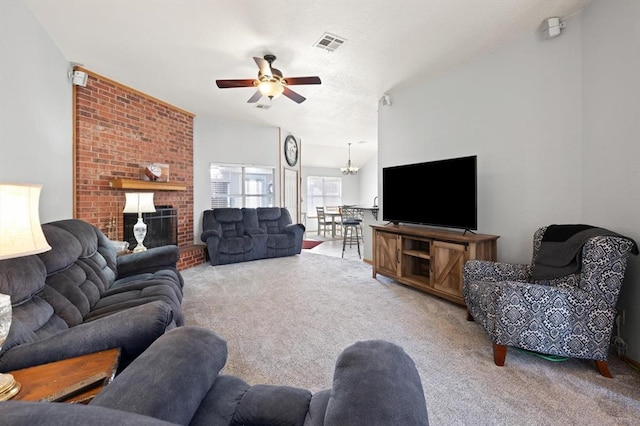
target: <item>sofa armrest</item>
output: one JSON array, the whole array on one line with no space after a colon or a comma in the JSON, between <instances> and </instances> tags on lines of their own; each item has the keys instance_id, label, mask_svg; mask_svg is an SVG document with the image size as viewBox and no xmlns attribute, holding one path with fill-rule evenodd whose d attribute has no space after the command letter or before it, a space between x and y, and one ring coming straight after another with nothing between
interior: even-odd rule
<instances>
[{"instance_id":1,"label":"sofa armrest","mask_svg":"<svg viewBox=\"0 0 640 426\"><path fill-rule=\"evenodd\" d=\"M128 276L144 273L153 272L165 268L176 268L180 255L178 247L174 245L166 245L168 246L155 247L142 252L117 257L117 269L118 279Z\"/></svg>"},{"instance_id":2,"label":"sofa armrest","mask_svg":"<svg viewBox=\"0 0 640 426\"><path fill-rule=\"evenodd\" d=\"M355 343L344 350L338 358L335 369L332 389L327 406L325 424L358 425L388 424L409 426L414 425L428 425L427 409L420 377L413 361L400 346L381 340L369 340Z\"/></svg>"},{"instance_id":3,"label":"sofa armrest","mask_svg":"<svg viewBox=\"0 0 640 426\"><path fill-rule=\"evenodd\" d=\"M162 420L182 424L189 423L226 362L227 356L227 348L226 341L214 333L204 328L192 326L185 326L171 330L156 341L91 401L90 406L102 406L149 416Z\"/></svg>"},{"instance_id":4,"label":"sofa armrest","mask_svg":"<svg viewBox=\"0 0 640 426\"><path fill-rule=\"evenodd\" d=\"M114 425L125 426L170 426L174 424L165 422L150 417L102 407L77 404L50 403L15 401L2 402L1 415L3 425L10 426L62 426L91 424L93 426L110 426Z\"/></svg>"},{"instance_id":5,"label":"sofa armrest","mask_svg":"<svg viewBox=\"0 0 640 426\"><path fill-rule=\"evenodd\" d=\"M529 264L514 264L483 260L468 260L465 264L463 270L463 278L465 282L480 281L490 282L511 281L515 281L526 282L530 281L532 276L533 266Z\"/></svg>"},{"instance_id":6,"label":"sofa armrest","mask_svg":"<svg viewBox=\"0 0 640 426\"><path fill-rule=\"evenodd\" d=\"M0 359L0 371L9 371L47 363L117 347L122 348L120 367L125 366L140 354L170 327L173 321L172 309L164 302L156 301L128 309L90 322L78 325L48 337L31 342L17 345L5 352Z\"/></svg>"},{"instance_id":7,"label":"sofa armrest","mask_svg":"<svg viewBox=\"0 0 640 426\"><path fill-rule=\"evenodd\" d=\"M286 226L283 228L283 232L294 235L303 235L306 229L304 225L302 224L297 223L295 224L290 224Z\"/></svg>"},{"instance_id":8,"label":"sofa armrest","mask_svg":"<svg viewBox=\"0 0 640 426\"><path fill-rule=\"evenodd\" d=\"M201 235L201 237L200 237L203 242L207 242L208 239L212 237L218 238L219 239L221 238L221 234L218 231L214 230L205 230Z\"/></svg>"}]
</instances>

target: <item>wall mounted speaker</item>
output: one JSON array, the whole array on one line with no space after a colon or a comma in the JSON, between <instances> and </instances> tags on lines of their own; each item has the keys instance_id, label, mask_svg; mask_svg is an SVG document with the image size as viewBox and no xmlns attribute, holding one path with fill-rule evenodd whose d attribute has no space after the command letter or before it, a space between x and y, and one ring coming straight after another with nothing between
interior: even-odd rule
<instances>
[{"instance_id":1,"label":"wall mounted speaker","mask_svg":"<svg viewBox=\"0 0 640 426\"><path fill-rule=\"evenodd\" d=\"M88 76L87 73L80 71L74 71L70 73L71 75L71 81L73 85L85 87L87 83Z\"/></svg>"},{"instance_id":2,"label":"wall mounted speaker","mask_svg":"<svg viewBox=\"0 0 640 426\"><path fill-rule=\"evenodd\" d=\"M565 29L566 25L565 21L558 17L553 17L544 20L541 25L540 29L545 39L550 39L558 36L561 34L561 30Z\"/></svg>"}]
</instances>

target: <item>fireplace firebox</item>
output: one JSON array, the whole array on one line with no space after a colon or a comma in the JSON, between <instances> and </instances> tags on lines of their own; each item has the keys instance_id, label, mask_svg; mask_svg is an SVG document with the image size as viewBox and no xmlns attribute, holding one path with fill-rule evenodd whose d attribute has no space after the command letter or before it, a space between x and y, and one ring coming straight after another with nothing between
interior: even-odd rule
<instances>
[{"instance_id":1,"label":"fireplace firebox","mask_svg":"<svg viewBox=\"0 0 640 426\"><path fill-rule=\"evenodd\" d=\"M168 245L177 245L177 210L170 206L156 206L156 212L152 213L142 213L143 220L147 226L147 233L143 244L148 248L158 247ZM133 234L133 227L137 221L137 213L123 213L123 228L124 241L129 242L129 247L135 247L137 242Z\"/></svg>"}]
</instances>

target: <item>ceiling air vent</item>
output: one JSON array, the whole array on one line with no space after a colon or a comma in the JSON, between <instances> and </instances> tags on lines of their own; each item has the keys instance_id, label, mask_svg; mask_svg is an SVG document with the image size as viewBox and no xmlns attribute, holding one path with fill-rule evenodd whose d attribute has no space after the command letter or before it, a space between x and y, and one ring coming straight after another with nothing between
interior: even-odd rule
<instances>
[{"instance_id":1,"label":"ceiling air vent","mask_svg":"<svg viewBox=\"0 0 640 426\"><path fill-rule=\"evenodd\" d=\"M270 108L272 106L268 104L257 104L256 103L255 108L260 109L265 109L265 110Z\"/></svg>"},{"instance_id":2,"label":"ceiling air vent","mask_svg":"<svg viewBox=\"0 0 640 426\"><path fill-rule=\"evenodd\" d=\"M346 41L346 39L329 33L325 33L315 45L315 46L328 51L331 52L335 51L338 48Z\"/></svg>"}]
</instances>

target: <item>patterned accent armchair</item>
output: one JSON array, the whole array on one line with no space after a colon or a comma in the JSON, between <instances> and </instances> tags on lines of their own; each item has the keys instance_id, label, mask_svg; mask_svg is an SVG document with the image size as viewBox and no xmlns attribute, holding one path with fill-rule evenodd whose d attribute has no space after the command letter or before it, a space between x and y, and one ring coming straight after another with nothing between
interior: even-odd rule
<instances>
[{"instance_id":1,"label":"patterned accent armchair","mask_svg":"<svg viewBox=\"0 0 640 426\"><path fill-rule=\"evenodd\" d=\"M468 309L468 319L477 321L490 336L493 343L494 363L499 366L504 365L508 346L551 355L594 360L599 373L606 377L612 377L607 365L607 360L616 312L616 305L623 280L629 254L638 251L634 241L621 236L600 235L588 238L578 254L581 266L579 271L562 277L545 280L534 280L534 267L547 226L535 231L532 264L514 264L470 259L463 268L463 296Z\"/></svg>"}]
</instances>

